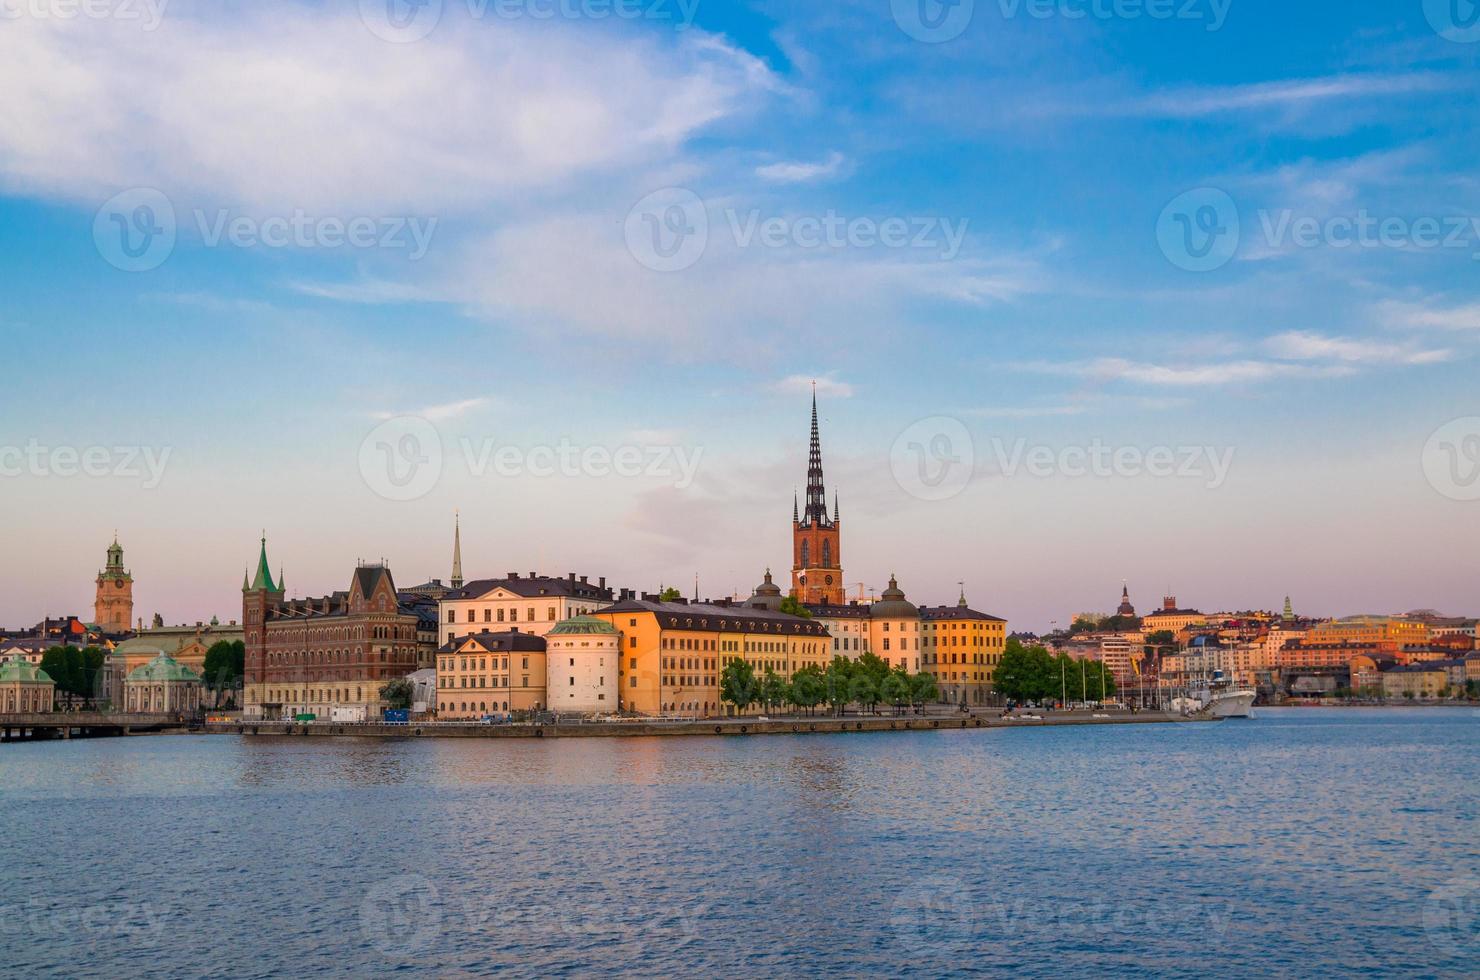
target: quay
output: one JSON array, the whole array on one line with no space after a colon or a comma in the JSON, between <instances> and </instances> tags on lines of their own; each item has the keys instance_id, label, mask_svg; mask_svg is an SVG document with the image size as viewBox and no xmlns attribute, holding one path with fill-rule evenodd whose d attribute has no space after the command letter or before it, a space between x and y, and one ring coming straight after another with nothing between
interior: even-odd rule
<instances>
[{"instance_id":1,"label":"quay","mask_svg":"<svg viewBox=\"0 0 1480 980\"><path fill-rule=\"evenodd\" d=\"M314 722L310 723L237 721L206 723L204 732L267 736L502 738L636 737L663 736L733 736L870 732L1033 728L1057 726L1177 723L1208 720L1155 711L1106 713L1104 717L1069 711L1048 713L1036 718L1006 718L996 715L932 715L756 718L566 722L543 724L413 723L406 724Z\"/></svg>"},{"instance_id":2,"label":"quay","mask_svg":"<svg viewBox=\"0 0 1480 980\"><path fill-rule=\"evenodd\" d=\"M199 724L180 714L89 712L69 712L0 713L0 742L36 739L70 739L74 737L100 737L196 730L200 728Z\"/></svg>"}]
</instances>

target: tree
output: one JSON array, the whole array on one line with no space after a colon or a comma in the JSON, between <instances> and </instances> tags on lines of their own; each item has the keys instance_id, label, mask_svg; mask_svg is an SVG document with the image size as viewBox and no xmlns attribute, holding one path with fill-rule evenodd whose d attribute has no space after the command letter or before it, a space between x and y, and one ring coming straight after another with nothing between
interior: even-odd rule
<instances>
[{"instance_id":1,"label":"tree","mask_svg":"<svg viewBox=\"0 0 1480 980\"><path fill-rule=\"evenodd\" d=\"M1168 630L1157 630L1146 635L1143 648L1145 653L1159 655L1169 649L1174 649L1178 647L1175 632Z\"/></svg>"},{"instance_id":2,"label":"tree","mask_svg":"<svg viewBox=\"0 0 1480 980\"><path fill-rule=\"evenodd\" d=\"M781 612L808 619L812 618L811 612L794 596L788 595L782 599L780 607Z\"/></svg>"},{"instance_id":3,"label":"tree","mask_svg":"<svg viewBox=\"0 0 1480 980\"><path fill-rule=\"evenodd\" d=\"M388 681L380 687L379 694L386 707L393 710L402 710L410 708L414 694L414 683L408 678L402 677Z\"/></svg>"},{"instance_id":4,"label":"tree","mask_svg":"<svg viewBox=\"0 0 1480 980\"><path fill-rule=\"evenodd\" d=\"M902 706L909 701L912 689L908 675L902 668L888 674L878 686L879 700L890 704L894 707L897 714Z\"/></svg>"},{"instance_id":5,"label":"tree","mask_svg":"<svg viewBox=\"0 0 1480 980\"><path fill-rule=\"evenodd\" d=\"M232 690L244 673L244 659L245 649L243 641L222 641L215 642L208 650L202 663L205 685L215 693L216 703L219 705L222 692Z\"/></svg>"},{"instance_id":6,"label":"tree","mask_svg":"<svg viewBox=\"0 0 1480 980\"><path fill-rule=\"evenodd\" d=\"M809 713L825 699L826 687L823 671L817 667L809 665L796 672L793 676L790 688L790 702Z\"/></svg>"},{"instance_id":7,"label":"tree","mask_svg":"<svg viewBox=\"0 0 1480 980\"><path fill-rule=\"evenodd\" d=\"M848 686L848 700L856 703L872 712L880 699L879 683L867 672L859 671L853 675Z\"/></svg>"},{"instance_id":8,"label":"tree","mask_svg":"<svg viewBox=\"0 0 1480 980\"><path fill-rule=\"evenodd\" d=\"M932 673L922 672L911 676L910 681L911 690L910 695L911 703L917 706L935 701L940 698L940 693L936 678Z\"/></svg>"},{"instance_id":9,"label":"tree","mask_svg":"<svg viewBox=\"0 0 1480 980\"><path fill-rule=\"evenodd\" d=\"M756 701L759 693L754 668L741 657L735 657L726 664L722 671L720 681L720 695L722 700L732 703L738 711L744 712Z\"/></svg>"},{"instance_id":10,"label":"tree","mask_svg":"<svg viewBox=\"0 0 1480 980\"><path fill-rule=\"evenodd\" d=\"M1099 620L1094 618L1082 617L1077 617L1072 624L1070 628L1071 635L1096 631L1099 627Z\"/></svg>"},{"instance_id":11,"label":"tree","mask_svg":"<svg viewBox=\"0 0 1480 980\"><path fill-rule=\"evenodd\" d=\"M788 683L772 670L768 669L760 685L760 699L768 711L772 710L776 707L785 704L788 699Z\"/></svg>"},{"instance_id":12,"label":"tree","mask_svg":"<svg viewBox=\"0 0 1480 980\"><path fill-rule=\"evenodd\" d=\"M833 709L835 714L842 714L850 700L851 683L855 672L855 663L841 656L835 656L822 675L824 686L824 698Z\"/></svg>"},{"instance_id":13,"label":"tree","mask_svg":"<svg viewBox=\"0 0 1480 980\"><path fill-rule=\"evenodd\" d=\"M682 599L682 594L677 588L669 587L662 590L659 596L659 601L664 602L675 602Z\"/></svg>"},{"instance_id":14,"label":"tree","mask_svg":"<svg viewBox=\"0 0 1480 980\"><path fill-rule=\"evenodd\" d=\"M867 676L877 687L890 672L888 664L872 652L866 652L853 663L853 674Z\"/></svg>"},{"instance_id":15,"label":"tree","mask_svg":"<svg viewBox=\"0 0 1480 980\"><path fill-rule=\"evenodd\" d=\"M101 679L101 671L105 658L103 651L96 647L79 648L74 646L66 645L49 648L43 655L40 666L56 684L56 694L91 702L98 700L101 693L98 689Z\"/></svg>"}]
</instances>

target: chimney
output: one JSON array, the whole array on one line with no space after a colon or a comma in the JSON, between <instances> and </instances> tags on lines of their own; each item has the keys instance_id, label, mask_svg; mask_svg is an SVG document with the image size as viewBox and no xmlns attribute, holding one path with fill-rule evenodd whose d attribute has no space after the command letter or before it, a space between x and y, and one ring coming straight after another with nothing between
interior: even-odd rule
<instances>
[{"instance_id":1,"label":"chimney","mask_svg":"<svg viewBox=\"0 0 1480 980\"><path fill-rule=\"evenodd\" d=\"M585 575L581 575L578 580L583 584L588 584L588 577Z\"/></svg>"},{"instance_id":2,"label":"chimney","mask_svg":"<svg viewBox=\"0 0 1480 980\"><path fill-rule=\"evenodd\" d=\"M574 584L576 581L576 574L573 572L568 572L568 579L569 583Z\"/></svg>"},{"instance_id":3,"label":"chimney","mask_svg":"<svg viewBox=\"0 0 1480 980\"><path fill-rule=\"evenodd\" d=\"M606 578L603 576L598 578L598 587L605 590L606 584Z\"/></svg>"},{"instance_id":4,"label":"chimney","mask_svg":"<svg viewBox=\"0 0 1480 980\"><path fill-rule=\"evenodd\" d=\"M534 579L538 577L536 571L530 571L527 578Z\"/></svg>"},{"instance_id":5,"label":"chimney","mask_svg":"<svg viewBox=\"0 0 1480 980\"><path fill-rule=\"evenodd\" d=\"M506 573L506 578L511 580L519 578L519 573L511 571Z\"/></svg>"}]
</instances>

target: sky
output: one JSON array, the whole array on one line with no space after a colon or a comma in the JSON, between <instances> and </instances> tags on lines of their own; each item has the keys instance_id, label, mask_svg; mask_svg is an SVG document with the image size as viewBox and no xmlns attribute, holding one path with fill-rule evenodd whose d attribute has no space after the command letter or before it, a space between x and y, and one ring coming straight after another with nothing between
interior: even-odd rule
<instances>
[{"instance_id":1,"label":"sky","mask_svg":"<svg viewBox=\"0 0 1480 980\"><path fill-rule=\"evenodd\" d=\"M454 519L460 521L467 578L531 571L605 576L613 586L747 594L768 567L787 578L792 491L805 487L810 400L816 383L828 493L839 495L844 576L853 595L881 591L892 573L916 603L969 602L1032 631L1117 604L1122 581L1144 611L1169 593L1202 610L1294 607L1311 616L1434 609L1480 614L1480 403L1474 378L1480 335L1480 8L1467 0L1019 0L768 2L693 0L327 0L321 3L0 0L0 328L8 371L0 393L0 625L22 629L46 615L91 615L93 579L116 530L135 580L136 616L179 622L240 618L239 581L263 534L293 596L345 589L357 560L387 561L401 586L449 576Z\"/></svg>"}]
</instances>

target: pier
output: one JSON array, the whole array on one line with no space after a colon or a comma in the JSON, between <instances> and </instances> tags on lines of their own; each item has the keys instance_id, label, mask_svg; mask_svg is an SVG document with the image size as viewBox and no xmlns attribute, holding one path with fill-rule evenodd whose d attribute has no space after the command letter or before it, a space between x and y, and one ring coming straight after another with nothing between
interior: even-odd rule
<instances>
[{"instance_id":1,"label":"pier","mask_svg":"<svg viewBox=\"0 0 1480 980\"><path fill-rule=\"evenodd\" d=\"M116 713L110 712L43 712L0 714L0 742L36 739L70 739L76 737L100 737L190 730L193 724L186 716L174 714Z\"/></svg>"}]
</instances>

